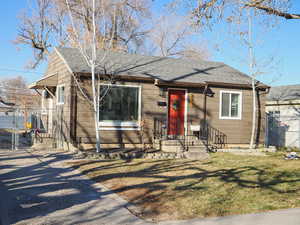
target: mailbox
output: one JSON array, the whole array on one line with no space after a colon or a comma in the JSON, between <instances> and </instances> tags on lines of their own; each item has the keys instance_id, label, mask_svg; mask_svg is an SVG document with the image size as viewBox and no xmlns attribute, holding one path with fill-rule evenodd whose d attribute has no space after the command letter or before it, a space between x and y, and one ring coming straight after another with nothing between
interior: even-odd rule
<instances>
[{"instance_id":1,"label":"mailbox","mask_svg":"<svg viewBox=\"0 0 300 225\"><path fill-rule=\"evenodd\" d=\"M158 101L157 104L158 106L162 106L163 107L167 106L167 103L163 101Z\"/></svg>"},{"instance_id":2,"label":"mailbox","mask_svg":"<svg viewBox=\"0 0 300 225\"><path fill-rule=\"evenodd\" d=\"M200 125L190 125L191 132L192 131L200 131Z\"/></svg>"}]
</instances>

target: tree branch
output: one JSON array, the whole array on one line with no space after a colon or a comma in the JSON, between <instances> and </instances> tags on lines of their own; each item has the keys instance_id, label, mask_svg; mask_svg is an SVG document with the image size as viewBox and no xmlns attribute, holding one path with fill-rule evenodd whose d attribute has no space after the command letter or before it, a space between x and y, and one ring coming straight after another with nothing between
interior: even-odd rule
<instances>
[{"instance_id":1,"label":"tree branch","mask_svg":"<svg viewBox=\"0 0 300 225\"><path fill-rule=\"evenodd\" d=\"M286 13L264 5L262 5L258 2L250 4L250 3L245 4L246 7L250 7L258 9L264 11L268 14L277 16L282 17L286 19L300 19L300 14L298 14Z\"/></svg>"}]
</instances>

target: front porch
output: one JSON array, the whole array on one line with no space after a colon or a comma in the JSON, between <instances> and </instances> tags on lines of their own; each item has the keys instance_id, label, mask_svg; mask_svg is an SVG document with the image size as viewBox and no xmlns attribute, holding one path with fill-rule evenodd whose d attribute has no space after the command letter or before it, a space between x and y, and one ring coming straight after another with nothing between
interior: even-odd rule
<instances>
[{"instance_id":1,"label":"front porch","mask_svg":"<svg viewBox=\"0 0 300 225\"><path fill-rule=\"evenodd\" d=\"M154 118L154 123L153 144L154 148L162 151L169 152L195 152L212 151L214 152L218 149L222 149L226 147L227 143L227 138L226 134L211 126L207 122L203 122L201 125L197 125L187 124L184 128L183 134L173 135L175 134L170 135L168 128L167 121L161 118Z\"/></svg>"}]
</instances>

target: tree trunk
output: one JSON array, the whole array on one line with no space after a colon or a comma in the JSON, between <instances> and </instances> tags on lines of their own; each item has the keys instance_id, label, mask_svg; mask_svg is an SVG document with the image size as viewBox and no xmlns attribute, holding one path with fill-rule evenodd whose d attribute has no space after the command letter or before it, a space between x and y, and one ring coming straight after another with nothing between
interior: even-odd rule
<instances>
[{"instance_id":1,"label":"tree trunk","mask_svg":"<svg viewBox=\"0 0 300 225\"><path fill-rule=\"evenodd\" d=\"M255 85L256 79L254 71L255 60L253 50L252 30L252 18L251 9L248 9L248 39L249 59L249 66L250 74L252 78L251 85L252 83L252 100L253 98L252 105L253 103L252 111L253 109L252 118L252 127L250 143L250 149L252 149L256 146L254 146L254 142L256 123L256 94Z\"/></svg>"},{"instance_id":2,"label":"tree trunk","mask_svg":"<svg viewBox=\"0 0 300 225\"><path fill-rule=\"evenodd\" d=\"M96 150L99 154L100 150L101 152L100 143L99 124L98 111L99 110L98 105L99 107L98 101L96 88L95 75L95 66L93 62L91 66L92 79L92 83L93 97L94 115L95 132L96 134Z\"/></svg>"},{"instance_id":3,"label":"tree trunk","mask_svg":"<svg viewBox=\"0 0 300 225\"><path fill-rule=\"evenodd\" d=\"M252 81L252 93L253 105L252 122L252 130L251 134L250 147L251 149L255 148L254 141L255 136L256 120L256 95L255 84L255 80L253 76Z\"/></svg>"}]
</instances>

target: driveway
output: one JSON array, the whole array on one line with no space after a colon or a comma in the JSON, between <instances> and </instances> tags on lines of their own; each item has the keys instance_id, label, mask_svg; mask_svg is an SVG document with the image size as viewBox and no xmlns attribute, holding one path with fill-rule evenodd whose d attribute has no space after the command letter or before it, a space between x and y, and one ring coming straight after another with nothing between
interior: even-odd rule
<instances>
[{"instance_id":1,"label":"driveway","mask_svg":"<svg viewBox=\"0 0 300 225\"><path fill-rule=\"evenodd\" d=\"M29 224L32 225L38 224L43 225L79 224L88 225L92 224L99 225L120 224L125 225L154 224L141 219L130 213L129 209L132 207L127 202L108 190L100 184L96 184L77 171L67 167L62 163L72 158L71 154L52 151L34 152L32 153L25 150L12 151L6 150L0 150L0 193L1 197L0 206L0 225L16 224L21 225ZM265 213L223 217L218 218L200 219L196 219L184 221L170 221L158 223L161 225L283 225L300 225L300 209L289 209Z\"/></svg>"},{"instance_id":2,"label":"driveway","mask_svg":"<svg viewBox=\"0 0 300 225\"><path fill-rule=\"evenodd\" d=\"M57 152L39 156L34 153L34 155L24 150L14 151L6 151L2 150L0 153L0 169L1 211L2 225L13 224L31 224L55 225L62 224L95 224L99 225L104 224L145 224L145 222L130 213L126 208L128 203L123 201L112 193L89 180L77 172L62 165L63 160L70 159L71 155Z\"/></svg>"}]
</instances>

